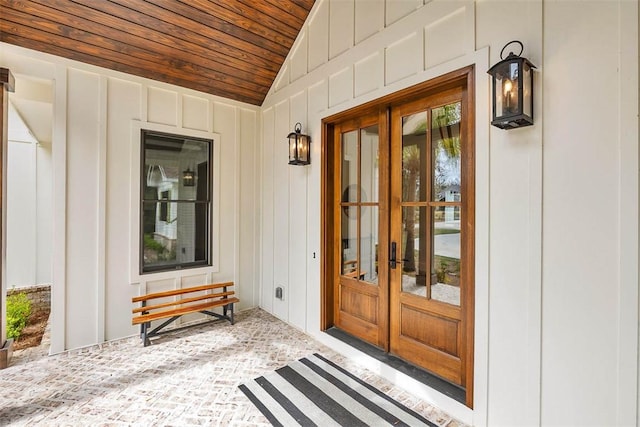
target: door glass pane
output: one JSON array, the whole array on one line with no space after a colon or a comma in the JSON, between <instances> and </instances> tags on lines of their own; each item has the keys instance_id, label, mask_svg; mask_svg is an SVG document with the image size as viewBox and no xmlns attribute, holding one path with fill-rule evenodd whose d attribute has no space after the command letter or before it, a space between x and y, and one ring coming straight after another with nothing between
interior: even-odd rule
<instances>
[{"instance_id":1,"label":"door glass pane","mask_svg":"<svg viewBox=\"0 0 640 427\"><path fill-rule=\"evenodd\" d=\"M459 202L461 195L460 191L461 183L461 146L460 135L461 103L457 102L432 110L432 121L433 173L432 178L433 186L432 201Z\"/></svg>"},{"instance_id":2,"label":"door glass pane","mask_svg":"<svg viewBox=\"0 0 640 427\"><path fill-rule=\"evenodd\" d=\"M427 277L429 269L427 250L427 233L429 229L429 217L428 219L429 208L423 207L408 206L402 208L402 216L403 220L402 233L401 265L402 271L402 291L426 297L427 295Z\"/></svg>"},{"instance_id":3,"label":"door glass pane","mask_svg":"<svg viewBox=\"0 0 640 427\"><path fill-rule=\"evenodd\" d=\"M341 274L356 277L358 269L357 258L357 207L353 206L346 206L342 208L341 221L341 231L342 261Z\"/></svg>"},{"instance_id":4,"label":"door glass pane","mask_svg":"<svg viewBox=\"0 0 640 427\"><path fill-rule=\"evenodd\" d=\"M360 202L378 202L378 197L379 161L379 143L378 126L374 125L360 130L361 134L361 189Z\"/></svg>"},{"instance_id":5,"label":"door glass pane","mask_svg":"<svg viewBox=\"0 0 640 427\"><path fill-rule=\"evenodd\" d=\"M342 202L357 202L357 193L355 190L357 186L357 159L358 161L357 152L358 132L354 130L354 131L344 133L342 136L342 173L341 180Z\"/></svg>"},{"instance_id":6,"label":"door glass pane","mask_svg":"<svg viewBox=\"0 0 640 427\"><path fill-rule=\"evenodd\" d=\"M349 132L342 133L342 175L341 179L342 243L342 258L341 275L364 281L373 284L377 284L377 262L379 213L377 206L361 206L362 203L372 204L378 201L379 175L379 138L377 125Z\"/></svg>"},{"instance_id":7,"label":"door glass pane","mask_svg":"<svg viewBox=\"0 0 640 427\"><path fill-rule=\"evenodd\" d=\"M421 112L415 114L403 117L402 121L403 125L402 136L402 164L403 194L402 200L406 202L413 201L427 201L426 186L426 172L428 174L426 145L427 135L427 112Z\"/></svg>"},{"instance_id":8,"label":"door glass pane","mask_svg":"<svg viewBox=\"0 0 640 427\"><path fill-rule=\"evenodd\" d=\"M433 222L432 245L433 249L431 283L431 299L440 301L460 306L460 260L461 256L460 206L438 206L433 209Z\"/></svg>"},{"instance_id":9,"label":"door glass pane","mask_svg":"<svg viewBox=\"0 0 640 427\"><path fill-rule=\"evenodd\" d=\"M360 237L360 266L359 277L367 282L378 285L378 236L379 210L377 206L362 206L361 211L360 224L361 228Z\"/></svg>"}]
</instances>

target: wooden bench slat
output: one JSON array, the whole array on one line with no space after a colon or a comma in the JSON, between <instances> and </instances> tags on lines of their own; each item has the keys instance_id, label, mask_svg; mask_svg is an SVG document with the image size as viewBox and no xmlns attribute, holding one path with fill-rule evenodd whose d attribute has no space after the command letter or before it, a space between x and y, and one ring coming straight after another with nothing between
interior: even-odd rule
<instances>
[{"instance_id":1,"label":"wooden bench slat","mask_svg":"<svg viewBox=\"0 0 640 427\"><path fill-rule=\"evenodd\" d=\"M172 310L168 310L160 312L137 316L132 318L132 322L134 325L161 319L197 312L211 308L222 306L232 303L239 303L239 298L232 298L222 299L201 304L192 305Z\"/></svg>"},{"instance_id":2,"label":"wooden bench slat","mask_svg":"<svg viewBox=\"0 0 640 427\"><path fill-rule=\"evenodd\" d=\"M182 304L187 303L209 299L218 298L234 295L236 293L233 291L229 291L225 292L215 293L206 294L195 297L188 298L184 298L177 300L153 305L149 305L142 307L133 308L132 313L140 313L146 311L150 311L158 309Z\"/></svg>"},{"instance_id":3,"label":"wooden bench slat","mask_svg":"<svg viewBox=\"0 0 640 427\"><path fill-rule=\"evenodd\" d=\"M148 294L135 297L131 298L133 303L144 301L151 299L180 295L182 294L201 291L221 288L234 286L234 282L223 282L225 283L210 284L192 287L172 290L167 291Z\"/></svg>"}]
</instances>

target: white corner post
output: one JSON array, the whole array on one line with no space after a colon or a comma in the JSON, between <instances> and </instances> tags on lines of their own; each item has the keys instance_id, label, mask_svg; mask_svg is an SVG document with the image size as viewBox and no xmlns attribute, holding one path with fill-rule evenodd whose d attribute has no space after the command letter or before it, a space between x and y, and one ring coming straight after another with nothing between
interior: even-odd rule
<instances>
[{"instance_id":1,"label":"white corner post","mask_svg":"<svg viewBox=\"0 0 640 427\"><path fill-rule=\"evenodd\" d=\"M12 341L7 341L6 304L6 294L7 290L6 279L6 174L8 138L8 93L14 91L14 77L8 69L4 68L0 68L0 139L1 143L0 152L0 369L5 369L8 365L10 360L12 347Z\"/></svg>"}]
</instances>

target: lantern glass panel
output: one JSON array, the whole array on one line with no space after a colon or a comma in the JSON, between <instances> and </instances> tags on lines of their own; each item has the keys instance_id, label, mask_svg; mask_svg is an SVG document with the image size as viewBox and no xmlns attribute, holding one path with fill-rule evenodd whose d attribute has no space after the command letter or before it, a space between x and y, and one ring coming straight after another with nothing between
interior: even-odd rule
<instances>
[{"instance_id":1,"label":"lantern glass panel","mask_svg":"<svg viewBox=\"0 0 640 427\"><path fill-rule=\"evenodd\" d=\"M289 136L289 162L295 162L297 159L296 151L297 141L297 136L296 134L292 134L290 135Z\"/></svg>"},{"instance_id":2,"label":"lantern glass panel","mask_svg":"<svg viewBox=\"0 0 640 427\"><path fill-rule=\"evenodd\" d=\"M519 62L514 62L509 64L508 74L503 81L502 89L503 89L504 115L511 115L519 113L519 74Z\"/></svg>"},{"instance_id":3,"label":"lantern glass panel","mask_svg":"<svg viewBox=\"0 0 640 427\"><path fill-rule=\"evenodd\" d=\"M500 66L495 75L495 117L497 118L515 115L521 113L519 102L519 74L520 66L519 62L508 62Z\"/></svg>"},{"instance_id":4,"label":"lantern glass panel","mask_svg":"<svg viewBox=\"0 0 640 427\"><path fill-rule=\"evenodd\" d=\"M302 135L298 136L298 157L299 161L306 164L308 162L309 154L309 145L308 141L309 141L308 137L305 135Z\"/></svg>"},{"instance_id":5,"label":"lantern glass panel","mask_svg":"<svg viewBox=\"0 0 640 427\"><path fill-rule=\"evenodd\" d=\"M495 101L494 107L495 111L494 112L494 118L502 117L504 114L503 99L502 95L503 79L502 74L497 74L494 78L494 92L495 90L494 99L494 103Z\"/></svg>"},{"instance_id":6,"label":"lantern glass panel","mask_svg":"<svg viewBox=\"0 0 640 427\"><path fill-rule=\"evenodd\" d=\"M523 113L531 118L532 116L532 70L529 64L525 62L523 65Z\"/></svg>"}]
</instances>

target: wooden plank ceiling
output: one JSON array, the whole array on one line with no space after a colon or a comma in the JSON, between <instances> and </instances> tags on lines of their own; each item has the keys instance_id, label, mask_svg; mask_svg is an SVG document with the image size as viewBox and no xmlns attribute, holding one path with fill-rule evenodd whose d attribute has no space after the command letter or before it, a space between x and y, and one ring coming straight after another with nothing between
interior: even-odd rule
<instances>
[{"instance_id":1,"label":"wooden plank ceiling","mask_svg":"<svg viewBox=\"0 0 640 427\"><path fill-rule=\"evenodd\" d=\"M143 77L165 82L256 105L261 105L307 16L315 0L0 0L0 41Z\"/></svg>"}]
</instances>

